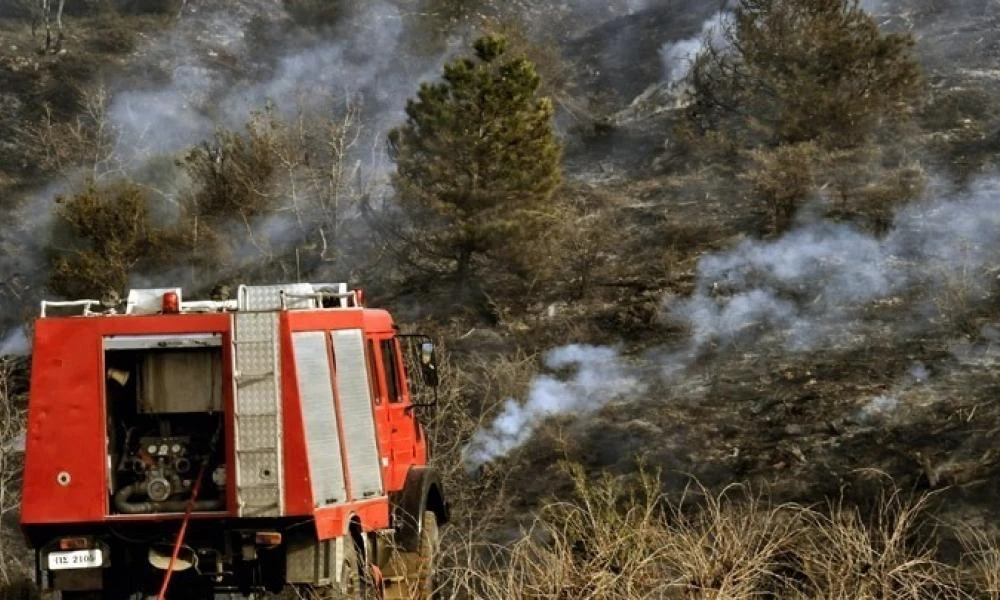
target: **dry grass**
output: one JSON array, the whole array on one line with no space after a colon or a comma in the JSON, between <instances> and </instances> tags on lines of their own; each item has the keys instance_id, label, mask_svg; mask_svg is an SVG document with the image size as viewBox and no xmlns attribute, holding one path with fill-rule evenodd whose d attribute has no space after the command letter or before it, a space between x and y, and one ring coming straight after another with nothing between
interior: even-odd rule
<instances>
[{"instance_id":1,"label":"dry grass","mask_svg":"<svg viewBox=\"0 0 1000 600\"><path fill-rule=\"evenodd\" d=\"M434 426L436 461L447 473L447 491L454 505L454 521L444 529L440 590L443 599L680 599L740 600L753 598L861 600L1000 598L1000 544L985 529L941 524L937 520L948 513L939 496L907 493L913 479L892 480L879 472L853 472L844 481L856 482L839 501L836 492L789 494L796 472L768 472L776 497L808 498L820 504L804 505L774 501L768 488L732 484L722 490L694 484L678 496L665 494L665 481L647 471L616 478L572 465L557 469L547 466L551 456L587 461L579 452L561 452L555 440L541 441L499 461L472 477L459 468L461 447L507 397L522 397L537 368L537 356L505 346L495 330L463 337L464 331L440 332L443 338L455 340L450 353L444 353L442 403ZM811 363L805 379L834 375L839 386L844 384L843 358L828 357L835 370ZM733 365L729 374L738 382L748 381L748 375ZM836 387L829 393L858 395L858 389ZM761 380L761 388L777 394L775 381ZM955 539L963 541L961 556L950 554ZM554 501L536 503L537 494L559 495ZM748 394L742 385L731 394ZM748 456L762 453L747 446ZM812 460L822 456L806 449Z\"/></svg>"},{"instance_id":2,"label":"dry grass","mask_svg":"<svg viewBox=\"0 0 1000 600\"><path fill-rule=\"evenodd\" d=\"M863 598L966 598L957 582L957 570L935 559L937 532L928 525L927 512L930 495L910 498L897 489L886 486L870 514L863 514L856 509L842 504L833 505L826 511L811 510L805 513L808 535L804 535L801 555L810 593L801 597L836 599Z\"/></svg>"},{"instance_id":3,"label":"dry grass","mask_svg":"<svg viewBox=\"0 0 1000 600\"><path fill-rule=\"evenodd\" d=\"M998 547L997 540L993 539L980 528L974 527L968 524L958 524L956 528L958 537L963 547L963 574L971 581L970 586L979 592L978 597L994 600L1000 599L1000 547Z\"/></svg>"},{"instance_id":4,"label":"dry grass","mask_svg":"<svg viewBox=\"0 0 1000 600\"><path fill-rule=\"evenodd\" d=\"M839 502L822 508L772 502L768 496L743 486L731 486L716 494L694 485L680 498L671 500L661 493L660 479L646 471L626 478L588 479L579 467L567 466L567 472L576 485L571 501L554 501L543 506L512 543L478 542L473 535L450 535L440 589L442 598L543 599L583 598L617 600L645 598L735 600L756 598L862 600L998 598L1000 554L994 541L981 534L966 537L966 560L956 567L936 559L938 541L945 532L927 512L931 496L909 497L886 479L872 509L866 512Z\"/></svg>"},{"instance_id":5,"label":"dry grass","mask_svg":"<svg viewBox=\"0 0 1000 600\"><path fill-rule=\"evenodd\" d=\"M23 453L21 449L25 427L26 405L24 395L24 366L18 361L0 357L0 598L12 590L20 590L28 579L33 568L32 554L25 552L25 544L16 525L21 499L21 475L23 463Z\"/></svg>"}]
</instances>

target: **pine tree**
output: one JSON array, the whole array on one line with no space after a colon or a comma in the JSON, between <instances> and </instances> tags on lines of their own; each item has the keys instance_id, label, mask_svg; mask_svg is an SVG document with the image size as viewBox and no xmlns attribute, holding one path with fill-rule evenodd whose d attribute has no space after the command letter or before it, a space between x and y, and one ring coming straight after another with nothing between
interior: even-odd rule
<instances>
[{"instance_id":1,"label":"pine tree","mask_svg":"<svg viewBox=\"0 0 1000 600\"><path fill-rule=\"evenodd\" d=\"M861 7L859 0L736 0L718 35L696 59L690 74L692 100L680 131L689 148L710 157L716 149L727 155L727 164L770 213L772 230L779 232L791 226L796 210L818 190L827 186L843 171L854 168L854 180L836 190L841 210L839 217L866 222L876 230L884 229L885 216L920 188L903 182L892 193L873 196L868 191L892 181L908 181L913 178L900 176L914 169L902 151L910 108L919 101L920 69L912 53L914 42L911 35L881 32L873 17ZM855 167L881 155L877 169L865 175Z\"/></svg>"},{"instance_id":2,"label":"pine tree","mask_svg":"<svg viewBox=\"0 0 1000 600\"><path fill-rule=\"evenodd\" d=\"M920 77L918 64L911 53L912 35L882 33L872 16L860 7L859 0L738 0L724 31L724 42L711 47L696 60L691 77L694 99L690 115L701 131L719 131L738 147L773 147L787 143L815 142L826 148L850 148L866 142L880 122L893 120L917 95Z\"/></svg>"},{"instance_id":3,"label":"pine tree","mask_svg":"<svg viewBox=\"0 0 1000 600\"><path fill-rule=\"evenodd\" d=\"M506 38L492 34L474 42L475 58L460 59L445 66L441 82L423 84L416 97L407 102L405 124L390 134L391 149L397 168L394 183L404 217L409 259L424 270L454 278L460 290L468 291L482 283L476 280L485 267L505 269L523 275L530 267L532 248L527 245L552 221L551 199L561 180L561 151L551 124L554 109L550 100L539 95L540 78L530 60L508 57Z\"/></svg>"}]
</instances>

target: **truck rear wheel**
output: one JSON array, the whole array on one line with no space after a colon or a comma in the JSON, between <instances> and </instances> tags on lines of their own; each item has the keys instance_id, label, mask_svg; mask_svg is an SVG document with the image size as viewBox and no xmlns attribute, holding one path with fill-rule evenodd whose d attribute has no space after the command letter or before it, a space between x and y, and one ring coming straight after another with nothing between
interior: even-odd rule
<instances>
[{"instance_id":1,"label":"truck rear wheel","mask_svg":"<svg viewBox=\"0 0 1000 600\"><path fill-rule=\"evenodd\" d=\"M345 540L344 547L344 559L341 566L341 570L339 590L343 597L353 599L361 597L362 585L360 555L357 546L349 535Z\"/></svg>"},{"instance_id":2,"label":"truck rear wheel","mask_svg":"<svg viewBox=\"0 0 1000 600\"><path fill-rule=\"evenodd\" d=\"M426 511L423 516L418 551L412 552L393 551L383 572L385 583L384 600L432 600L436 586L435 577L436 558L439 542L439 533L436 514L432 511Z\"/></svg>"}]
</instances>

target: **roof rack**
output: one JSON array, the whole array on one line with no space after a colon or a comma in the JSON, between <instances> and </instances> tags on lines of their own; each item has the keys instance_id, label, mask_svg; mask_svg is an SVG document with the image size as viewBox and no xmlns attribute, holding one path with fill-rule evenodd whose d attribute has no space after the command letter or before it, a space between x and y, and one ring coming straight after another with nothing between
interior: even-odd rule
<instances>
[{"instance_id":1,"label":"roof rack","mask_svg":"<svg viewBox=\"0 0 1000 600\"><path fill-rule=\"evenodd\" d=\"M348 308L360 306L357 290L348 290L345 283L337 284L310 284L314 291L308 293L280 292L281 310L286 310L290 300L312 299L316 308Z\"/></svg>"},{"instance_id":2,"label":"roof rack","mask_svg":"<svg viewBox=\"0 0 1000 600\"><path fill-rule=\"evenodd\" d=\"M90 310L94 306L102 304L99 300L82 299L84 300L62 301L52 301L42 300L40 304L40 315L42 318L46 317L48 307L55 307L60 308L67 307L82 307L82 316L91 316L104 313L96 313Z\"/></svg>"},{"instance_id":3,"label":"roof rack","mask_svg":"<svg viewBox=\"0 0 1000 600\"><path fill-rule=\"evenodd\" d=\"M364 304L363 293L359 290L349 290L346 283L294 283L260 286L239 285L236 299L182 301L182 291L179 287L134 289L130 290L125 300L124 315L147 315L162 314L164 310L163 299L165 294L176 295L176 312L184 313L248 311L254 312L314 309L358 308ZM99 300L83 299L68 301L41 301L41 318L48 316L49 308L81 308L80 316L119 315L118 307L111 307ZM102 306L102 310L93 310L95 306Z\"/></svg>"}]
</instances>

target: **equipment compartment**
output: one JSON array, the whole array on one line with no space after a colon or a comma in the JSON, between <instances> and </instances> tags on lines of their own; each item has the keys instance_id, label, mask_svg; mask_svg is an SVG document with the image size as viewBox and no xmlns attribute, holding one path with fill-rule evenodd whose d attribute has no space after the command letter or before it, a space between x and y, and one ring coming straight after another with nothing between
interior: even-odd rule
<instances>
[{"instance_id":1,"label":"equipment compartment","mask_svg":"<svg viewBox=\"0 0 1000 600\"><path fill-rule=\"evenodd\" d=\"M105 386L109 464L110 514L140 514L184 512L197 482L201 478L194 511L219 511L225 509L226 481L222 351L221 346L135 348L106 342L105 359Z\"/></svg>"}]
</instances>

